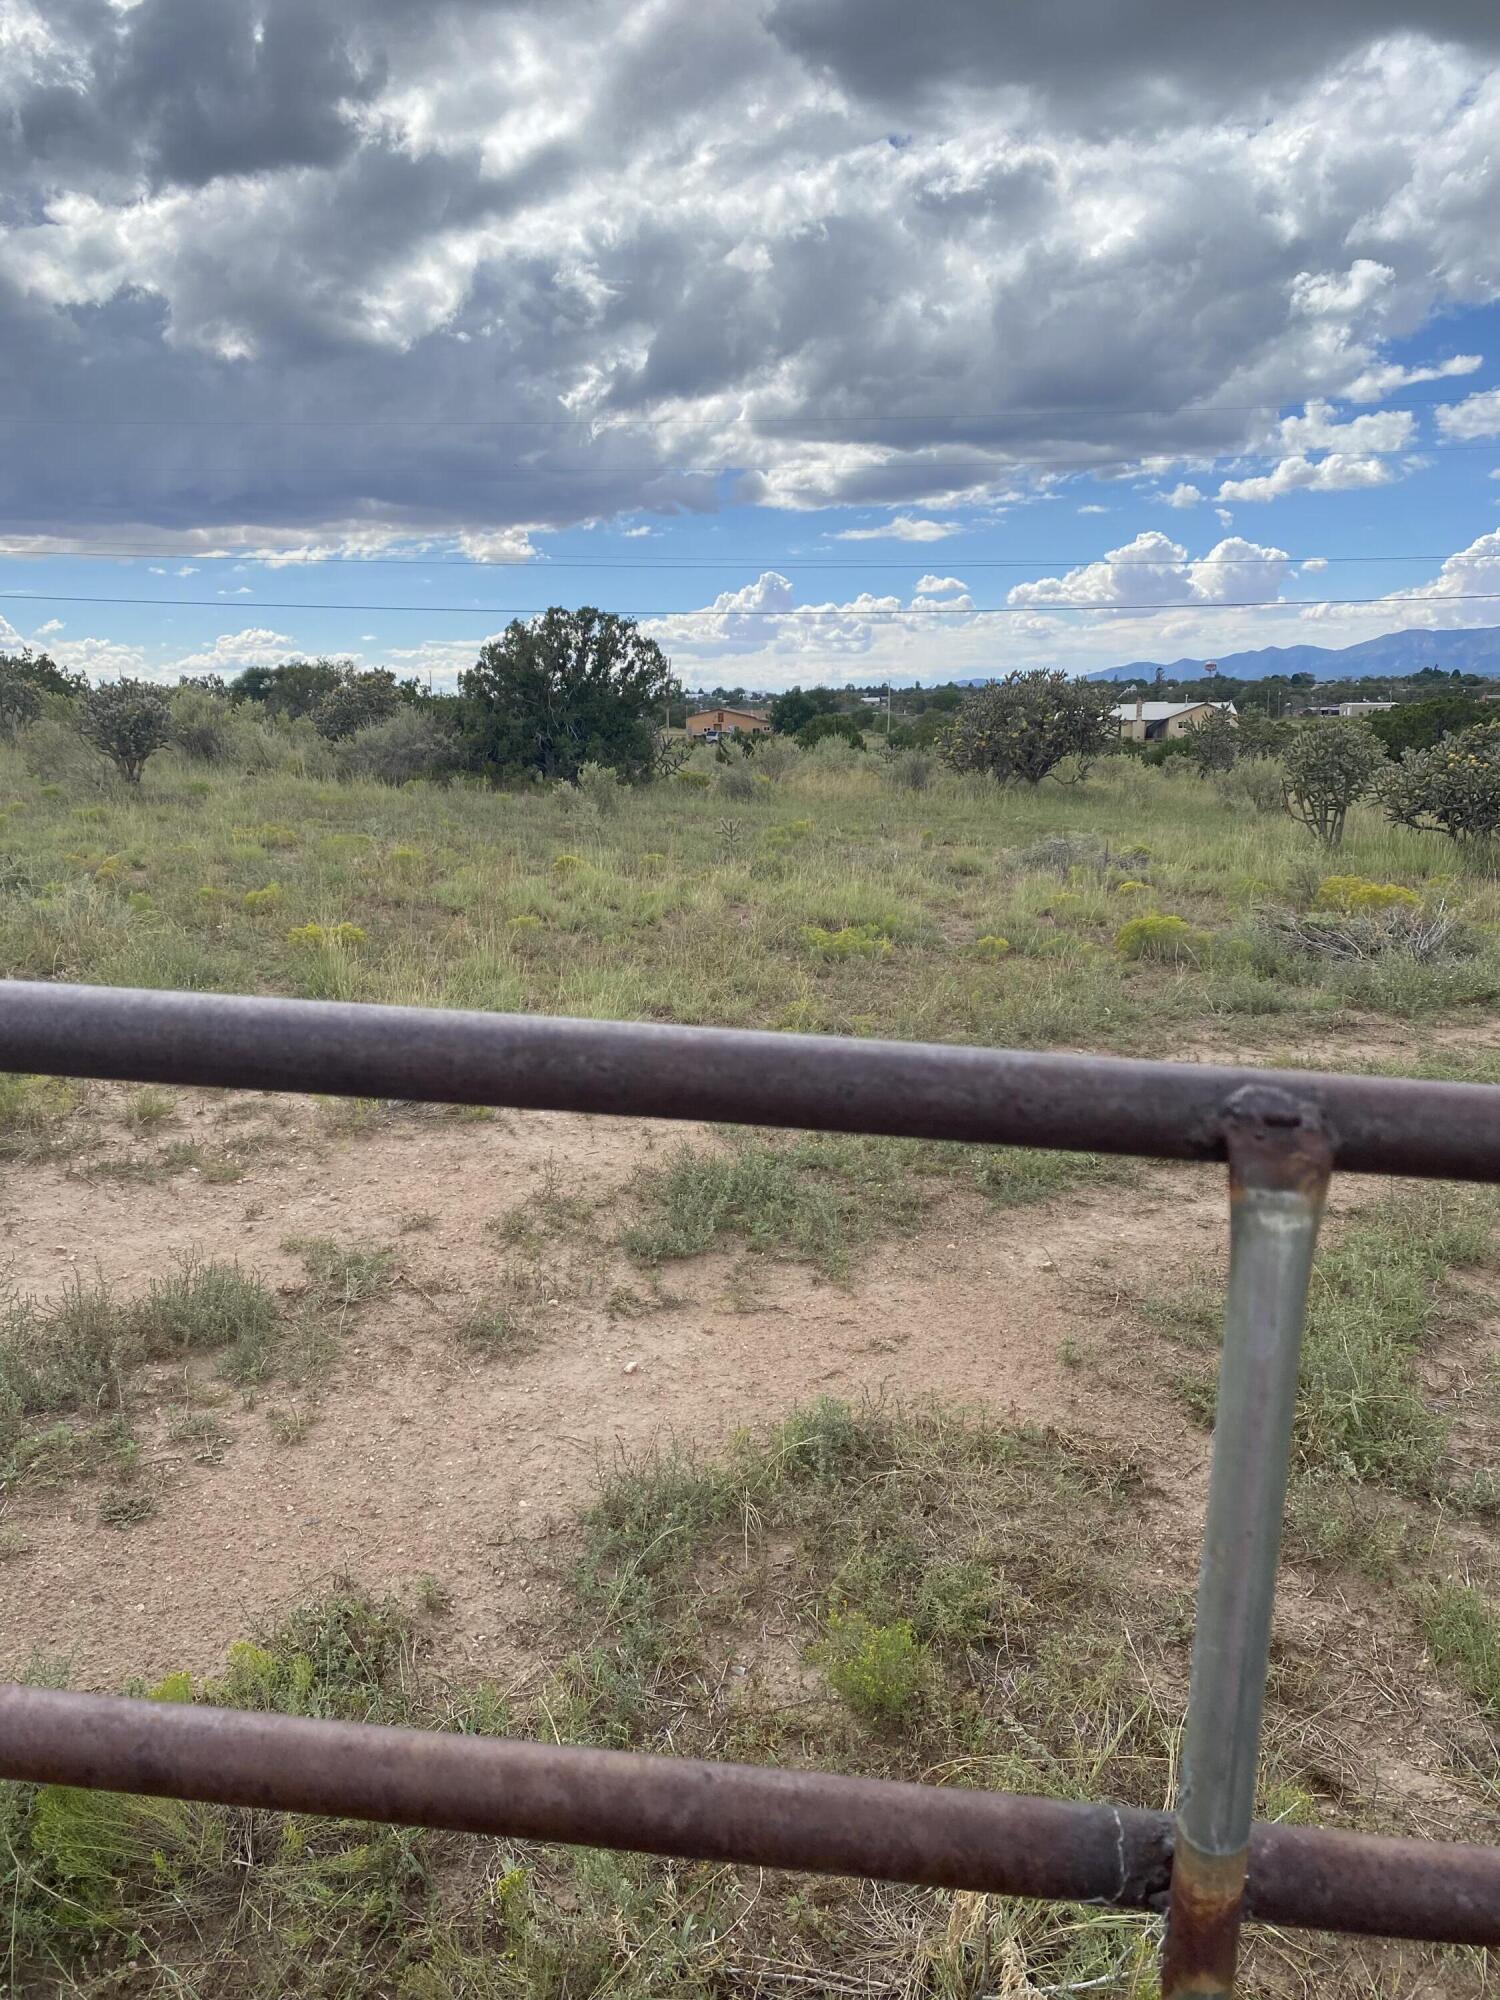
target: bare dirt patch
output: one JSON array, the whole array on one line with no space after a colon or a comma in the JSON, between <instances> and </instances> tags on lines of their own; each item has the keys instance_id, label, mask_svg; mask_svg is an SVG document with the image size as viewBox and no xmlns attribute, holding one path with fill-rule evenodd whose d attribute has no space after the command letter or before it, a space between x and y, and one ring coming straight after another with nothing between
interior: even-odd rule
<instances>
[{"instance_id":1,"label":"bare dirt patch","mask_svg":"<svg viewBox=\"0 0 1500 2000\"><path fill-rule=\"evenodd\" d=\"M505 1677L523 1672L565 1545L556 1534L593 1489L600 1466L669 1438L710 1447L740 1424L775 1419L819 1394L976 1402L1005 1417L1128 1441L1173 1470L1169 1517L1193 1506L1207 1454L1159 1383L1116 1366L1132 1289L1210 1251L1225 1225L1217 1171L1152 1169L1137 1185L1006 1213L964 1194L943 1199L923 1232L877 1246L845 1287L789 1263L717 1253L664 1267L658 1287L610 1248L610 1202L636 1170L681 1140L681 1128L534 1113L467 1122L429 1114L384 1116L353 1136L330 1135L316 1110L296 1107L296 1144L265 1152L230 1186L189 1173L125 1184L87 1177L87 1162L10 1169L4 1195L11 1284L44 1295L85 1272L133 1293L184 1252L232 1257L290 1291L302 1282L291 1236L395 1247L395 1286L351 1322L329 1373L301 1390L218 1397L212 1414L225 1442L208 1463L168 1435L160 1409L135 1418L161 1498L155 1516L130 1529L102 1525L90 1486L12 1495L6 1516L30 1547L0 1570L0 1657L65 1656L80 1686L216 1665L231 1639L341 1570L378 1589L430 1573L452 1594L445 1664ZM514 1238L539 1193L594 1205L595 1216L523 1250L536 1290L532 1337L513 1357L475 1358L454 1330L523 1255ZM221 1116L220 1100L182 1101L187 1126ZM300 1443L282 1442L287 1407L311 1424Z\"/></svg>"}]
</instances>

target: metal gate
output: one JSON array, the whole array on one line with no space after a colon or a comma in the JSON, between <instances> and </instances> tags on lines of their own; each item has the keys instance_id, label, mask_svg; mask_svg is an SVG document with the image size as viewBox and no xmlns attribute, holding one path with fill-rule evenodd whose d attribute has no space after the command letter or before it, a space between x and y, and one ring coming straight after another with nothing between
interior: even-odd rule
<instances>
[{"instance_id":1,"label":"metal gate","mask_svg":"<svg viewBox=\"0 0 1500 2000\"><path fill-rule=\"evenodd\" d=\"M69 1076L697 1120L1228 1162L1231 1256L1181 1782L1173 1815L1111 1806L31 1689L0 1688L0 1776L181 1798L1166 1912L1165 2000L1231 1993L1241 1920L1484 1946L1500 1944L1500 1849L1251 1823L1260 1725L1307 1282L1331 1170L1500 1182L1500 1096L1478 1086L690 1028L0 981L0 1070Z\"/></svg>"}]
</instances>

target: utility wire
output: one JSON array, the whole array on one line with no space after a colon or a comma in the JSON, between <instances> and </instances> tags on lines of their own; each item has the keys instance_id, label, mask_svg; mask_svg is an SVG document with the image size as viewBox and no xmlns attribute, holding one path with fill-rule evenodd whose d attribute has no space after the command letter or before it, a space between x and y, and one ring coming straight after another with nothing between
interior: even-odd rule
<instances>
[{"instance_id":1,"label":"utility wire","mask_svg":"<svg viewBox=\"0 0 1500 2000\"><path fill-rule=\"evenodd\" d=\"M0 545L0 560L101 560L255 564L284 569L315 569L333 564L475 569L531 568L543 573L550 569L575 568L606 570L718 570L755 564L772 569L934 570L942 560L935 552L915 557L781 557L753 552L721 556L665 556L633 558L533 555L489 557L441 557L339 554L297 556L294 551L117 549L103 548L25 550ZM967 569L1079 568L1108 561L1111 567L1187 568L1240 565L1247 557L1178 557L1090 555L974 558L953 554L953 563ZM1495 555L1397 553L1318 556L1289 555L1278 551L1275 558L1294 565L1409 562L1423 564L1492 563Z\"/></svg>"},{"instance_id":2,"label":"utility wire","mask_svg":"<svg viewBox=\"0 0 1500 2000\"><path fill-rule=\"evenodd\" d=\"M1202 598L1146 604L1107 604L1075 599L1048 599L1025 605L969 606L926 605L909 607L857 606L771 608L701 607L687 610L632 613L638 622L698 622L728 618L798 619L812 621L858 619L867 621L933 617L1027 616L1062 610L1148 617L1169 611L1265 608L1299 611L1313 608L1500 601L1500 591L1443 595L1386 595L1334 598L1235 600ZM518 619L542 615L547 606L462 606L450 604L387 604L265 599L251 595L239 608L246 610L331 611L367 614L405 613ZM0 603L136 606L151 608L209 608L221 612L235 608L235 599L64 594L38 591L0 593Z\"/></svg>"}]
</instances>

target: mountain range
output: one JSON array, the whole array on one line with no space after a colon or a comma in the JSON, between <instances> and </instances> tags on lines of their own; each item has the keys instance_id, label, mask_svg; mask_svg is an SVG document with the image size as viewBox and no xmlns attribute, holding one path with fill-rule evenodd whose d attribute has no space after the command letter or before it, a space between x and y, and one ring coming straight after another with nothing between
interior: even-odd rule
<instances>
[{"instance_id":1,"label":"mountain range","mask_svg":"<svg viewBox=\"0 0 1500 2000\"><path fill-rule=\"evenodd\" d=\"M1500 627L1440 631L1411 629L1382 635L1341 649L1307 645L1263 648L1219 655L1215 663L1223 674L1245 679L1308 673L1320 680L1407 676L1429 666L1449 671L1500 676L1500 631ZM1185 680L1203 674L1207 661L1183 658L1167 663L1136 662L1091 673L1089 680L1122 683L1150 683L1159 671L1166 680Z\"/></svg>"}]
</instances>

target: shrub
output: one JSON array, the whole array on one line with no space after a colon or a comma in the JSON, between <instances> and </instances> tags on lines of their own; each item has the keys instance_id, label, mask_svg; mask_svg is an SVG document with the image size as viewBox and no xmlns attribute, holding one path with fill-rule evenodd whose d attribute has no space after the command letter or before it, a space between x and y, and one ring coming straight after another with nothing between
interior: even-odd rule
<instances>
[{"instance_id":1,"label":"shrub","mask_svg":"<svg viewBox=\"0 0 1500 2000\"><path fill-rule=\"evenodd\" d=\"M554 857L552 864L553 872L562 875L568 875L577 872L585 865L583 857L574 853L561 853Z\"/></svg>"},{"instance_id":2,"label":"shrub","mask_svg":"<svg viewBox=\"0 0 1500 2000\"><path fill-rule=\"evenodd\" d=\"M816 716L797 732L796 741L803 750L811 750L827 740L843 740L857 750L865 749L864 735L855 716L843 713L824 713Z\"/></svg>"},{"instance_id":3,"label":"shrub","mask_svg":"<svg viewBox=\"0 0 1500 2000\"><path fill-rule=\"evenodd\" d=\"M1443 833L1457 843L1491 841L1500 831L1500 722L1489 722L1446 738L1429 749L1406 752L1398 766L1384 774L1379 797L1388 818L1394 823Z\"/></svg>"},{"instance_id":4,"label":"shrub","mask_svg":"<svg viewBox=\"0 0 1500 2000\"><path fill-rule=\"evenodd\" d=\"M781 781L801 762L801 753L796 743L784 737L771 736L760 740L754 754L755 769L758 776L774 783Z\"/></svg>"},{"instance_id":5,"label":"shrub","mask_svg":"<svg viewBox=\"0 0 1500 2000\"><path fill-rule=\"evenodd\" d=\"M273 881L259 888L247 891L242 898L244 907L253 911L272 907L281 900L282 890L280 884Z\"/></svg>"},{"instance_id":6,"label":"shrub","mask_svg":"<svg viewBox=\"0 0 1500 2000\"><path fill-rule=\"evenodd\" d=\"M997 934L985 934L976 939L976 953L981 959L994 960L1006 956L1011 950L1010 942L1004 937Z\"/></svg>"},{"instance_id":7,"label":"shrub","mask_svg":"<svg viewBox=\"0 0 1500 2000\"><path fill-rule=\"evenodd\" d=\"M112 766L98 756L73 725L45 714L22 735L21 752L28 773L41 782L42 797L76 797L109 789L113 783Z\"/></svg>"},{"instance_id":8,"label":"shrub","mask_svg":"<svg viewBox=\"0 0 1500 2000\"><path fill-rule=\"evenodd\" d=\"M360 727L335 744L335 764L340 776L366 779L396 787L441 772L448 758L449 741L441 727L420 708L402 705L386 717Z\"/></svg>"},{"instance_id":9,"label":"shrub","mask_svg":"<svg viewBox=\"0 0 1500 2000\"><path fill-rule=\"evenodd\" d=\"M744 803L757 797L763 788L754 770L747 763L742 762L724 767L717 773L716 788L720 795L735 803Z\"/></svg>"},{"instance_id":10,"label":"shrub","mask_svg":"<svg viewBox=\"0 0 1500 2000\"><path fill-rule=\"evenodd\" d=\"M845 926L836 931L817 926L803 926L801 933L803 941L816 956L827 959L849 959L858 957L876 959L888 957L892 950L892 941L875 922L856 926Z\"/></svg>"},{"instance_id":11,"label":"shrub","mask_svg":"<svg viewBox=\"0 0 1500 2000\"><path fill-rule=\"evenodd\" d=\"M1287 811L1329 847L1340 844L1349 807L1371 792L1384 761L1382 748L1365 723L1344 720L1302 726L1290 741L1284 760L1283 798Z\"/></svg>"},{"instance_id":12,"label":"shrub","mask_svg":"<svg viewBox=\"0 0 1500 2000\"><path fill-rule=\"evenodd\" d=\"M312 922L292 928L287 934L289 943L317 948L352 949L366 941L367 934L359 925L345 921L330 925Z\"/></svg>"},{"instance_id":13,"label":"shrub","mask_svg":"<svg viewBox=\"0 0 1500 2000\"><path fill-rule=\"evenodd\" d=\"M1128 878L1115 883L1114 894L1127 895L1150 894L1151 885L1145 881Z\"/></svg>"},{"instance_id":14,"label":"shrub","mask_svg":"<svg viewBox=\"0 0 1500 2000\"><path fill-rule=\"evenodd\" d=\"M1206 941L1183 919L1173 915L1150 913L1128 920L1116 934L1115 947L1126 959L1137 960L1146 958L1176 962L1197 959Z\"/></svg>"},{"instance_id":15,"label":"shrub","mask_svg":"<svg viewBox=\"0 0 1500 2000\"><path fill-rule=\"evenodd\" d=\"M895 790L914 793L925 791L930 785L934 768L934 760L930 755L918 750L899 751L891 756L886 767L886 776Z\"/></svg>"},{"instance_id":16,"label":"shrub","mask_svg":"<svg viewBox=\"0 0 1500 2000\"><path fill-rule=\"evenodd\" d=\"M1000 782L1023 781L1034 786L1070 757L1078 759L1080 778L1093 760L1114 744L1117 734L1111 715L1115 694L1113 688L1074 679L1065 672L1039 669L1014 673L972 695L961 707L941 742L942 756L957 771L986 773Z\"/></svg>"},{"instance_id":17,"label":"shrub","mask_svg":"<svg viewBox=\"0 0 1500 2000\"><path fill-rule=\"evenodd\" d=\"M1350 913L1378 913L1397 906L1417 907L1421 900L1414 890L1392 883L1379 883L1354 875L1335 875L1321 878L1314 902L1315 908Z\"/></svg>"},{"instance_id":18,"label":"shrub","mask_svg":"<svg viewBox=\"0 0 1500 2000\"><path fill-rule=\"evenodd\" d=\"M1259 755L1247 756L1242 753L1231 769L1218 771L1213 780L1215 793L1227 804L1234 807L1248 806L1256 812L1271 813L1282 811L1284 802L1284 770L1278 759Z\"/></svg>"},{"instance_id":19,"label":"shrub","mask_svg":"<svg viewBox=\"0 0 1500 2000\"><path fill-rule=\"evenodd\" d=\"M857 1613L845 1617L831 1616L819 1657L830 1686L860 1720L873 1727L890 1727L902 1721L920 1697L927 1675L928 1657L907 1619L880 1625Z\"/></svg>"},{"instance_id":20,"label":"shrub","mask_svg":"<svg viewBox=\"0 0 1500 2000\"><path fill-rule=\"evenodd\" d=\"M591 760L580 767L575 781L577 793L584 802L593 806L601 816L613 813L619 804L621 788L620 776L613 767Z\"/></svg>"},{"instance_id":21,"label":"shrub","mask_svg":"<svg viewBox=\"0 0 1500 2000\"><path fill-rule=\"evenodd\" d=\"M401 702L394 675L386 669L344 673L316 703L311 712L315 730L326 741L340 741L389 718Z\"/></svg>"},{"instance_id":22,"label":"shrub","mask_svg":"<svg viewBox=\"0 0 1500 2000\"><path fill-rule=\"evenodd\" d=\"M1202 721L1194 725L1187 733L1188 755L1201 778L1230 771L1239 756L1238 726L1236 720L1226 709L1216 705L1211 707Z\"/></svg>"},{"instance_id":23,"label":"shrub","mask_svg":"<svg viewBox=\"0 0 1500 2000\"><path fill-rule=\"evenodd\" d=\"M710 774L696 770L679 770L674 775L674 782L693 790L706 791L712 782Z\"/></svg>"},{"instance_id":24,"label":"shrub","mask_svg":"<svg viewBox=\"0 0 1500 2000\"><path fill-rule=\"evenodd\" d=\"M183 755L197 762L215 764L227 761L232 755L236 734L236 715L231 705L223 698L200 688L181 686L171 697L171 740Z\"/></svg>"},{"instance_id":25,"label":"shrub","mask_svg":"<svg viewBox=\"0 0 1500 2000\"><path fill-rule=\"evenodd\" d=\"M137 784L148 758L172 739L172 708L165 690L134 678L123 677L119 680L86 690L79 698L79 728L83 738L110 760L128 784Z\"/></svg>"}]
</instances>

